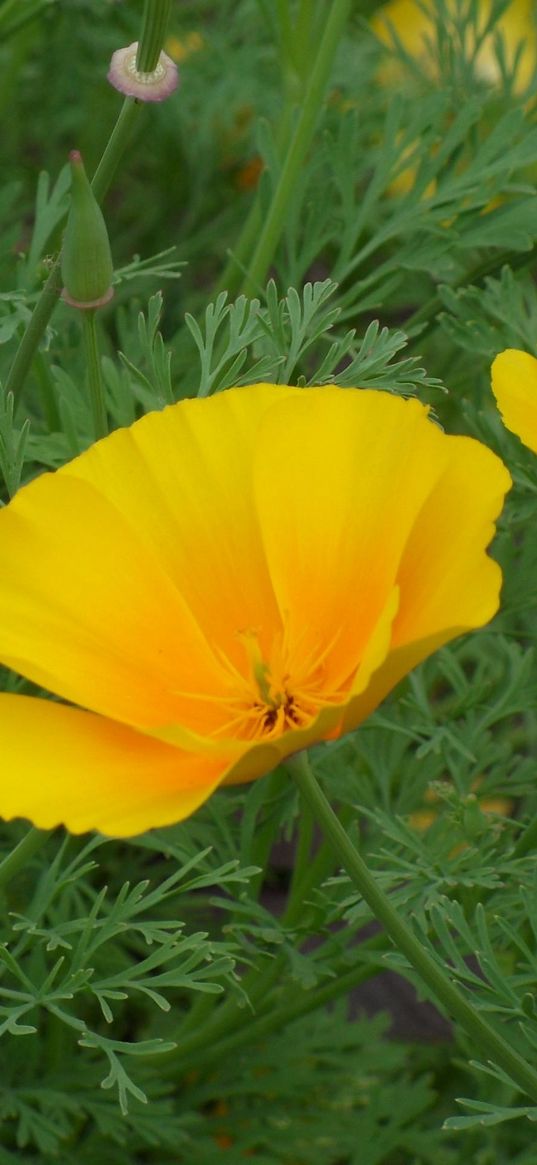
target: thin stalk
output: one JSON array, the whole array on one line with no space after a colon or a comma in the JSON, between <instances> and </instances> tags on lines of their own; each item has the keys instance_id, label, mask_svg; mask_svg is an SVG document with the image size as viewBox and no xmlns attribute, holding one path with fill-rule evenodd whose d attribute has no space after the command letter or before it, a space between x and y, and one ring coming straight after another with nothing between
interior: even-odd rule
<instances>
[{"instance_id":1,"label":"thin stalk","mask_svg":"<svg viewBox=\"0 0 537 1165\"><path fill-rule=\"evenodd\" d=\"M49 276L38 298L31 317L18 349L6 380L5 391L13 393L15 410L19 404L24 385L35 355L58 300L62 285L60 269L61 252L52 266ZM97 199L101 202L106 193L123 154L129 143L133 124L140 106L133 98L126 98L91 184Z\"/></svg>"},{"instance_id":2,"label":"thin stalk","mask_svg":"<svg viewBox=\"0 0 537 1165\"><path fill-rule=\"evenodd\" d=\"M96 327L95 310L81 310L90 400L93 421L94 435L97 440L108 434L108 420L105 403L104 388L102 378L99 348Z\"/></svg>"},{"instance_id":3,"label":"thin stalk","mask_svg":"<svg viewBox=\"0 0 537 1165\"><path fill-rule=\"evenodd\" d=\"M50 831L40 830L32 827L15 847L0 864L0 890L4 890L11 878L21 870L42 846L49 836Z\"/></svg>"},{"instance_id":4,"label":"thin stalk","mask_svg":"<svg viewBox=\"0 0 537 1165\"><path fill-rule=\"evenodd\" d=\"M298 76L303 77L307 74L314 36L318 6L314 0L300 0L295 23L293 39L293 61Z\"/></svg>"},{"instance_id":5,"label":"thin stalk","mask_svg":"<svg viewBox=\"0 0 537 1165\"><path fill-rule=\"evenodd\" d=\"M307 810L300 815L298 822L298 834L294 850L292 874L289 887L285 917L285 921L287 921L292 905L299 901L302 907L304 903L304 896L301 890L304 876L311 867L312 862L311 853L314 838L315 820L313 814Z\"/></svg>"},{"instance_id":6,"label":"thin stalk","mask_svg":"<svg viewBox=\"0 0 537 1165\"><path fill-rule=\"evenodd\" d=\"M315 855L301 872L301 877L293 880L288 902L283 918L284 924L290 928L294 927L303 915L307 900L315 887L321 885L334 870L334 861L333 848L324 838ZM351 822L353 814L351 807L345 807L340 810L342 822L345 826Z\"/></svg>"},{"instance_id":7,"label":"thin stalk","mask_svg":"<svg viewBox=\"0 0 537 1165\"><path fill-rule=\"evenodd\" d=\"M289 0L275 0L276 18L279 30L280 50L285 61L288 64L292 58L294 35L289 4Z\"/></svg>"},{"instance_id":8,"label":"thin stalk","mask_svg":"<svg viewBox=\"0 0 537 1165\"><path fill-rule=\"evenodd\" d=\"M41 351L37 350L34 357L34 373L39 386L43 411L47 427L51 433L61 431L61 418L54 383L48 366Z\"/></svg>"},{"instance_id":9,"label":"thin stalk","mask_svg":"<svg viewBox=\"0 0 537 1165\"><path fill-rule=\"evenodd\" d=\"M54 310L61 290L60 259L59 255L39 296L29 323L20 343L5 383L5 392L13 394L15 410L19 404L23 388L37 349ZM131 98L126 97L92 181L92 187L98 202L102 201L131 139L132 128L142 104ZM163 44L172 0L146 0L139 43L138 60L143 71L152 71L156 64ZM157 49L156 36L157 32L160 39Z\"/></svg>"},{"instance_id":10,"label":"thin stalk","mask_svg":"<svg viewBox=\"0 0 537 1165\"><path fill-rule=\"evenodd\" d=\"M310 73L310 78L296 126L259 239L243 282L242 290L246 293L256 292L264 281L283 231L288 207L304 161L311 142L329 78L336 50L350 12L351 0L333 0L323 33L319 40L319 48Z\"/></svg>"},{"instance_id":11,"label":"thin stalk","mask_svg":"<svg viewBox=\"0 0 537 1165\"><path fill-rule=\"evenodd\" d=\"M101 202L106 195L120 161L130 141L132 130L142 104L131 97L126 97L97 168L91 181L92 189L97 201Z\"/></svg>"},{"instance_id":12,"label":"thin stalk","mask_svg":"<svg viewBox=\"0 0 537 1165\"><path fill-rule=\"evenodd\" d=\"M378 887L361 856L353 845L326 798L315 777L306 755L304 751L287 762L287 768L332 845L339 861L348 874L356 888L397 947L404 955L448 1015L458 1022L473 1042L476 1050L502 1068L525 1093L537 1101L537 1073L494 1029L468 1001L415 936L385 893Z\"/></svg>"},{"instance_id":13,"label":"thin stalk","mask_svg":"<svg viewBox=\"0 0 537 1165\"><path fill-rule=\"evenodd\" d=\"M218 1040L206 1042L195 1051L185 1052L183 1043L177 1050L175 1060L164 1068L163 1075L176 1076L193 1067L200 1068L207 1062L212 1066L216 1060L224 1058L242 1046L248 1045L285 1027L295 1020L345 995L375 974L375 963L371 961L342 973L336 973L333 979L319 987L303 992L297 992L295 988L289 991L287 999L278 1006L268 1008L263 1014L254 1016L250 1013L242 1019L241 1025L228 1035ZM363 944L369 950L381 947L382 943L378 935ZM158 1071L162 1066L163 1056L155 1057L155 1065Z\"/></svg>"},{"instance_id":14,"label":"thin stalk","mask_svg":"<svg viewBox=\"0 0 537 1165\"><path fill-rule=\"evenodd\" d=\"M248 1002L239 1003L236 995L231 997L207 1019L206 1023L194 1030L187 1016L184 1027L177 1032L178 1048L159 1055L159 1063L163 1065L181 1063L186 1059L189 1063L192 1057L205 1049L215 1047L219 1042L244 1024L249 1025L255 1017L258 1008L264 1009L271 990L281 977L281 959L276 955L260 974L256 969L247 976L241 985ZM191 1034L184 1036L184 1030ZM149 1055L148 1062L153 1058Z\"/></svg>"},{"instance_id":15,"label":"thin stalk","mask_svg":"<svg viewBox=\"0 0 537 1165\"><path fill-rule=\"evenodd\" d=\"M251 839L248 853L243 855L245 861L259 867L260 872L250 880L250 893L253 898L258 898L263 882L274 841L274 813L277 812L278 803L284 790L288 789L288 778L286 772L278 766L268 778L263 802L265 814L256 821L255 830Z\"/></svg>"},{"instance_id":16,"label":"thin stalk","mask_svg":"<svg viewBox=\"0 0 537 1165\"><path fill-rule=\"evenodd\" d=\"M247 216L237 242L230 253L225 267L215 287L214 295L216 296L222 291L227 291L231 299L237 294L242 279L246 277L246 268L249 257L260 234L263 218L259 188ZM293 127L293 116L296 111L295 102L288 100L284 108L275 136L277 156L284 157L288 149Z\"/></svg>"},{"instance_id":17,"label":"thin stalk","mask_svg":"<svg viewBox=\"0 0 537 1165\"><path fill-rule=\"evenodd\" d=\"M13 394L15 411L19 403L23 387L34 357L50 319L61 290L60 261L58 256L51 270L48 278L38 298L31 317L20 343L5 383L5 392Z\"/></svg>"},{"instance_id":18,"label":"thin stalk","mask_svg":"<svg viewBox=\"0 0 537 1165\"><path fill-rule=\"evenodd\" d=\"M153 72L156 68L166 35L171 7L171 0L146 0L142 22L142 28L136 62L136 68L141 72Z\"/></svg>"},{"instance_id":19,"label":"thin stalk","mask_svg":"<svg viewBox=\"0 0 537 1165\"><path fill-rule=\"evenodd\" d=\"M234 1032L250 1026L258 1017L258 1011L265 1012L272 989L278 986L285 967L287 956L283 953L271 959L263 971L253 968L245 977L241 985L250 1006L240 1006L235 996L229 998L209 1014L210 1009L196 1003L193 1008L200 1023L194 1023L188 1014L178 1034L179 1049L159 1056L159 1064L182 1062L185 1057L204 1056L206 1050L233 1036ZM304 830L298 853L298 876L293 877L286 908L282 916L282 925L288 928L295 926L304 914L305 900L314 886L319 884L334 869L334 858L331 846L323 841L313 859L308 860L308 843L310 839L311 822Z\"/></svg>"}]
</instances>

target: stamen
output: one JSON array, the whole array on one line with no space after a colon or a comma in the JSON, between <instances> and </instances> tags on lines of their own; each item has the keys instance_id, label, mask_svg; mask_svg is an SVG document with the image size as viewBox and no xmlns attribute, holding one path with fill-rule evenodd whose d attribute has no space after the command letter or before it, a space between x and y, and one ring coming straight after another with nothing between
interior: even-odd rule
<instances>
[{"instance_id":1,"label":"stamen","mask_svg":"<svg viewBox=\"0 0 537 1165\"><path fill-rule=\"evenodd\" d=\"M261 696L265 704L274 707L276 702L271 694L271 685L269 679L269 668L263 659L260 648L257 633L254 631L241 631L238 636L244 644L251 668L252 674Z\"/></svg>"},{"instance_id":2,"label":"stamen","mask_svg":"<svg viewBox=\"0 0 537 1165\"><path fill-rule=\"evenodd\" d=\"M271 645L268 663L264 656L260 641L260 630L251 628L239 631L237 635L245 652L244 670L232 662L228 655L214 647L215 654L223 669L223 689L220 695L175 690L175 695L189 701L219 705L221 710L218 725L213 728L212 735L216 738L225 739L239 735L252 742L275 738L287 732L303 728L312 722L323 708L342 702L343 694L340 687L328 693L323 689L324 661L340 632L338 631L328 645L313 646L309 652L303 651L304 661L297 674L289 661L289 645L284 624L283 634L277 636Z\"/></svg>"}]
</instances>

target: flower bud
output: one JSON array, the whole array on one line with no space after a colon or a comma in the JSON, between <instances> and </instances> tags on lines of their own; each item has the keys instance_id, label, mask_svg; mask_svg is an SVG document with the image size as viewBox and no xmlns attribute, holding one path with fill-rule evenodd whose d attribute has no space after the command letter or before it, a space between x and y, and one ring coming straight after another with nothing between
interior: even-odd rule
<instances>
[{"instance_id":1,"label":"flower bud","mask_svg":"<svg viewBox=\"0 0 537 1165\"><path fill-rule=\"evenodd\" d=\"M72 151L70 155L71 177L71 202L62 250L61 268L64 285L62 296L67 303L80 309L92 309L106 304L113 296L112 281L113 267L107 231L103 216L86 175L80 151Z\"/></svg>"}]
</instances>

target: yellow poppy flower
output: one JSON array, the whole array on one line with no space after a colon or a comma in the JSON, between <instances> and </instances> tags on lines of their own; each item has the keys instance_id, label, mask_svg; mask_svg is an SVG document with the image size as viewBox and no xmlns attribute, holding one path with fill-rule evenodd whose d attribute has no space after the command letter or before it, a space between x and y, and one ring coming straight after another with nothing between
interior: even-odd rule
<instances>
[{"instance_id":1,"label":"yellow poppy flower","mask_svg":"<svg viewBox=\"0 0 537 1165\"><path fill-rule=\"evenodd\" d=\"M497 609L501 573L485 551L511 478L497 457L474 439L444 435L417 400L405 401L386 392L329 387L305 389L259 384L173 405L105 438L60 470L32 481L0 513L0 660L66 702L0 694L0 738L2 742L1 815L30 817L41 828L63 822L75 833L92 828L123 837L182 819L204 802L218 784L252 781L298 750L354 729L410 669L449 639L488 621Z\"/></svg>"},{"instance_id":2,"label":"yellow poppy flower","mask_svg":"<svg viewBox=\"0 0 537 1165\"><path fill-rule=\"evenodd\" d=\"M528 353L514 349L507 349L497 356L492 365L492 388L505 426L520 438L529 449L537 454L537 359Z\"/></svg>"},{"instance_id":3,"label":"yellow poppy flower","mask_svg":"<svg viewBox=\"0 0 537 1165\"><path fill-rule=\"evenodd\" d=\"M203 49L205 43L202 35L197 30L191 30L180 37L176 35L171 35L168 37L164 47L167 54L177 63L182 63L191 55Z\"/></svg>"},{"instance_id":4,"label":"yellow poppy flower","mask_svg":"<svg viewBox=\"0 0 537 1165\"><path fill-rule=\"evenodd\" d=\"M537 63L536 23L535 19L534 0L511 0L497 22L494 31L482 37L482 42L476 55L476 69L479 76L488 83L495 84L502 79L495 46L495 31L499 32L503 40L507 65L511 70L517 60L516 86L519 91L523 90L530 81ZM393 43L392 29L408 54L415 59L422 61L426 72L431 73L428 65L429 43L435 39L435 4L430 0L421 3L416 0L390 0L374 14L371 24L378 38L388 45ZM479 28L484 30L491 15L491 0L482 0L479 4ZM447 0L447 10L455 16L458 10L457 0ZM472 53L475 49L475 44L468 43L465 48Z\"/></svg>"}]
</instances>

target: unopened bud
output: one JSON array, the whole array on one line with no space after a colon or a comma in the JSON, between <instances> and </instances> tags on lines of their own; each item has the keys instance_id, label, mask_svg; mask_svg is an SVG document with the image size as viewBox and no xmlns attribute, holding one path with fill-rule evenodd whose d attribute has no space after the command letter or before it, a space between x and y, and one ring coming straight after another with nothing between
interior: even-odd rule
<instances>
[{"instance_id":1,"label":"unopened bud","mask_svg":"<svg viewBox=\"0 0 537 1165\"><path fill-rule=\"evenodd\" d=\"M71 202L63 244L61 267L64 286L62 297L69 304L80 309L94 309L107 303L113 296L112 280L113 267L106 225L100 208L96 200L87 177L80 152L73 150L70 154L71 178Z\"/></svg>"}]
</instances>

